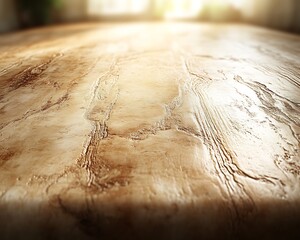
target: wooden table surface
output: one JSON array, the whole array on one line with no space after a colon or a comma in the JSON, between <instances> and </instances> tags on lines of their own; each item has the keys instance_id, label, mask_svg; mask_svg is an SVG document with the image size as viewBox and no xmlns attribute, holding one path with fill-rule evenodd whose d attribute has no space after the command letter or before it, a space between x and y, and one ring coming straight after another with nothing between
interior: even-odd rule
<instances>
[{"instance_id":1,"label":"wooden table surface","mask_svg":"<svg viewBox=\"0 0 300 240\"><path fill-rule=\"evenodd\" d=\"M300 37L288 34L245 25L183 23L88 23L38 29L0 36L0 234L2 239L136 239L230 239L234 238L257 239L300 239Z\"/></svg>"}]
</instances>

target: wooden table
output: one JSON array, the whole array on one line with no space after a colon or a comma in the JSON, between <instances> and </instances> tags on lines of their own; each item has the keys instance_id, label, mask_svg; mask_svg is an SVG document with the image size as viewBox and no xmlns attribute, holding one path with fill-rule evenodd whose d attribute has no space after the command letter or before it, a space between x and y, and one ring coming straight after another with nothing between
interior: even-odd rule
<instances>
[{"instance_id":1,"label":"wooden table","mask_svg":"<svg viewBox=\"0 0 300 240\"><path fill-rule=\"evenodd\" d=\"M0 233L2 239L66 239L230 239L234 238L257 239L300 239L300 37L283 33L245 25L181 23L89 23L39 29L0 36Z\"/></svg>"}]
</instances>

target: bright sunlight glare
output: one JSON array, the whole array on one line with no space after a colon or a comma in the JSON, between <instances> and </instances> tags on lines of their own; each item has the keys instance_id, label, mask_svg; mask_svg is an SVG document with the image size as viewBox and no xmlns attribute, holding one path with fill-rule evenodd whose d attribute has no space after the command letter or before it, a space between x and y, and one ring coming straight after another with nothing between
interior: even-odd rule
<instances>
[{"instance_id":1,"label":"bright sunlight glare","mask_svg":"<svg viewBox=\"0 0 300 240\"><path fill-rule=\"evenodd\" d=\"M236 8L240 8L246 0L89 0L89 13L96 15L104 15L108 16L113 15L128 15L143 14L152 10L155 15L158 11L165 19L180 18L193 18L198 16L200 11L206 6L211 6L212 8L216 8L222 6L228 6L230 5ZM154 8L150 8L154 6Z\"/></svg>"}]
</instances>

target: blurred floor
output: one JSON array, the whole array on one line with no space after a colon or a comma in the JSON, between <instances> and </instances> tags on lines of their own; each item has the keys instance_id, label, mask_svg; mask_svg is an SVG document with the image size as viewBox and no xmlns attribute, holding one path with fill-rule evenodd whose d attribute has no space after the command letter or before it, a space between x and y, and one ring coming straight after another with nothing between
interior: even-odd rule
<instances>
[{"instance_id":1,"label":"blurred floor","mask_svg":"<svg viewBox=\"0 0 300 240\"><path fill-rule=\"evenodd\" d=\"M222 24L160 23L108 24L79 24L40 29L0 36L0 222L2 239L43 239L71 237L75 239L156 239L225 239L240 238L251 239L299 239L300 207L300 156L299 149L300 119L300 37L274 31L242 25Z\"/></svg>"}]
</instances>

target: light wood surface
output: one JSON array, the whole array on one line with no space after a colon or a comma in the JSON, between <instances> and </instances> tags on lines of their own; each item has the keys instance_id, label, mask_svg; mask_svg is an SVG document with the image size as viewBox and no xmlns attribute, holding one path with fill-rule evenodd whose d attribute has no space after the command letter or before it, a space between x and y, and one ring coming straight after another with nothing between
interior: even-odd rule
<instances>
[{"instance_id":1,"label":"light wood surface","mask_svg":"<svg viewBox=\"0 0 300 240\"><path fill-rule=\"evenodd\" d=\"M300 215L300 37L245 25L180 23L129 23L99 24L90 23L46 28L0 36L0 233L4 239L63 239L71 237L77 239L228 239L234 238L263 239L299 239Z\"/></svg>"}]
</instances>

